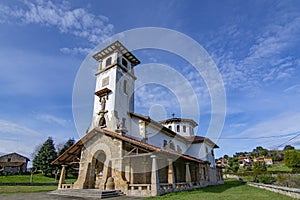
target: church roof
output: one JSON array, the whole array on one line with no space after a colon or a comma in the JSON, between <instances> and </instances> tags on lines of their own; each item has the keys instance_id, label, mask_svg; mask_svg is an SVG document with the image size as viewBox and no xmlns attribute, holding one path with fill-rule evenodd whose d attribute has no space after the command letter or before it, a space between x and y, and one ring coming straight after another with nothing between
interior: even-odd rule
<instances>
[{"instance_id":1,"label":"church roof","mask_svg":"<svg viewBox=\"0 0 300 200\"><path fill-rule=\"evenodd\" d=\"M158 122L162 124L167 124L175 122L187 122L191 124L195 127L199 125L195 122L195 121L191 119L177 118L171 118L169 119L164 120Z\"/></svg>"},{"instance_id":2,"label":"church roof","mask_svg":"<svg viewBox=\"0 0 300 200\"><path fill-rule=\"evenodd\" d=\"M95 128L76 143L72 146L65 152L52 162L52 164L62 164L71 163L75 160L77 156L80 156L80 153L84 143L98 134L104 134L111 137L122 140L123 141L139 147L146 150L153 151L160 153L168 154L182 158L187 160L196 162L201 163L207 163L209 162L205 161L183 154L179 154L179 153L160 148L132 138L128 137L125 135L121 135L117 133L104 129L99 128Z\"/></svg>"},{"instance_id":3,"label":"church roof","mask_svg":"<svg viewBox=\"0 0 300 200\"><path fill-rule=\"evenodd\" d=\"M177 139L180 139L184 141L185 142L187 142L186 138L182 136L181 135L176 133L170 129L164 126L160 123L152 119L148 116L144 116L136 113L130 112L130 114L131 116L136 117L142 120L147 122L158 129L159 130L160 130L164 133L172 137L175 137L175 135Z\"/></svg>"},{"instance_id":4,"label":"church roof","mask_svg":"<svg viewBox=\"0 0 300 200\"><path fill-rule=\"evenodd\" d=\"M161 125L163 121L157 122L149 117L134 113L131 112L130 115L136 117L145 121L156 127L164 133L166 133L171 136L174 137L176 136L176 138L184 140L185 142L194 144L199 143L206 142L212 145L214 149L215 148L219 148L219 146L217 145L208 138L200 136L182 136L179 134L178 134L170 129ZM171 118L175 120L178 119L182 119L180 118ZM191 119L183 119L185 120L189 120ZM190 121L192 121L195 123L193 120Z\"/></svg>"},{"instance_id":5,"label":"church roof","mask_svg":"<svg viewBox=\"0 0 300 200\"><path fill-rule=\"evenodd\" d=\"M215 148L219 148L219 146L217 145L208 138L200 136L185 136L185 138L191 142L193 144L206 142L212 145L214 149Z\"/></svg>"},{"instance_id":6,"label":"church roof","mask_svg":"<svg viewBox=\"0 0 300 200\"><path fill-rule=\"evenodd\" d=\"M132 63L132 67L137 65L141 63L140 62L125 46L121 43L122 42L116 41L115 42L111 44L99 52L94 55L93 54L93 58L100 62L102 59L106 57L110 54L111 54L117 50L128 60Z\"/></svg>"}]
</instances>

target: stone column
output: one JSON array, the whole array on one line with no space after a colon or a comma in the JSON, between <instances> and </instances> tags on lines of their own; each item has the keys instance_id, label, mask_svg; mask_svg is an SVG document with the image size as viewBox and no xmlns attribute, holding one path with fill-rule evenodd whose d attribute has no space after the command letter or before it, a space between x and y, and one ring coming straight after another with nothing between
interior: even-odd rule
<instances>
[{"instance_id":1,"label":"stone column","mask_svg":"<svg viewBox=\"0 0 300 200\"><path fill-rule=\"evenodd\" d=\"M131 173L130 175L131 171L130 158L126 158L126 160L125 158L123 163L124 165L125 177L128 183L129 181L130 183Z\"/></svg>"},{"instance_id":2,"label":"stone column","mask_svg":"<svg viewBox=\"0 0 300 200\"><path fill-rule=\"evenodd\" d=\"M191 180L190 167L189 168L190 163L187 162L186 165L186 181L191 187L192 185Z\"/></svg>"},{"instance_id":3,"label":"stone column","mask_svg":"<svg viewBox=\"0 0 300 200\"><path fill-rule=\"evenodd\" d=\"M59 181L58 188L58 189L62 189L62 184L66 183L65 182L66 169L66 165L62 165L62 168Z\"/></svg>"},{"instance_id":4,"label":"stone column","mask_svg":"<svg viewBox=\"0 0 300 200\"><path fill-rule=\"evenodd\" d=\"M134 161L133 163L131 158L130 165L130 184L134 184Z\"/></svg>"},{"instance_id":5,"label":"stone column","mask_svg":"<svg viewBox=\"0 0 300 200\"><path fill-rule=\"evenodd\" d=\"M199 162L198 167L198 172L199 176L198 177L198 181L200 184L201 185L203 173L202 172L202 166Z\"/></svg>"},{"instance_id":6,"label":"stone column","mask_svg":"<svg viewBox=\"0 0 300 200\"><path fill-rule=\"evenodd\" d=\"M168 182L169 184L173 184L173 188L175 188L175 179L173 167L173 161L172 159L168 159L168 164L169 162L168 169Z\"/></svg>"},{"instance_id":7,"label":"stone column","mask_svg":"<svg viewBox=\"0 0 300 200\"><path fill-rule=\"evenodd\" d=\"M151 155L152 161L151 179L151 192L152 196L155 196L159 195L159 182L158 171L158 167L156 155Z\"/></svg>"}]
</instances>

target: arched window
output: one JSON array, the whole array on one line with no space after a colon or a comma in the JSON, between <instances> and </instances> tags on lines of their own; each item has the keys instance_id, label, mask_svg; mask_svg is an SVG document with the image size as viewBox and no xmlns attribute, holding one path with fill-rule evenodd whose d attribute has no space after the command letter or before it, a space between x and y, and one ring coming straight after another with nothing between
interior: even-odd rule
<instances>
[{"instance_id":1,"label":"arched window","mask_svg":"<svg viewBox=\"0 0 300 200\"><path fill-rule=\"evenodd\" d=\"M127 94L127 80L124 80L123 89L124 94Z\"/></svg>"},{"instance_id":2,"label":"arched window","mask_svg":"<svg viewBox=\"0 0 300 200\"><path fill-rule=\"evenodd\" d=\"M173 142L171 141L169 141L169 148L173 150L175 150L175 146Z\"/></svg>"},{"instance_id":3,"label":"arched window","mask_svg":"<svg viewBox=\"0 0 300 200\"><path fill-rule=\"evenodd\" d=\"M180 146L178 144L177 147L177 152L181 154L182 152L182 150Z\"/></svg>"},{"instance_id":4,"label":"arched window","mask_svg":"<svg viewBox=\"0 0 300 200\"><path fill-rule=\"evenodd\" d=\"M105 65L106 67L111 65L112 63L112 58L110 57L106 59L106 64Z\"/></svg>"},{"instance_id":5,"label":"arched window","mask_svg":"<svg viewBox=\"0 0 300 200\"><path fill-rule=\"evenodd\" d=\"M122 64L126 69L128 65L128 64L127 60L124 58L122 58Z\"/></svg>"},{"instance_id":6,"label":"arched window","mask_svg":"<svg viewBox=\"0 0 300 200\"><path fill-rule=\"evenodd\" d=\"M167 127L171 130L172 130L172 126Z\"/></svg>"},{"instance_id":7,"label":"arched window","mask_svg":"<svg viewBox=\"0 0 300 200\"><path fill-rule=\"evenodd\" d=\"M206 180L206 168L204 167L202 168L203 172L203 179Z\"/></svg>"},{"instance_id":8,"label":"arched window","mask_svg":"<svg viewBox=\"0 0 300 200\"><path fill-rule=\"evenodd\" d=\"M183 129L184 134L186 131L186 126L184 124Z\"/></svg>"},{"instance_id":9,"label":"arched window","mask_svg":"<svg viewBox=\"0 0 300 200\"><path fill-rule=\"evenodd\" d=\"M177 125L177 130L176 128L177 132L180 132L180 125Z\"/></svg>"},{"instance_id":10,"label":"arched window","mask_svg":"<svg viewBox=\"0 0 300 200\"><path fill-rule=\"evenodd\" d=\"M164 140L163 142L163 146L164 148L167 147L168 143L167 140Z\"/></svg>"},{"instance_id":11,"label":"arched window","mask_svg":"<svg viewBox=\"0 0 300 200\"><path fill-rule=\"evenodd\" d=\"M102 117L99 121L99 126L101 127L106 126L106 121L104 117Z\"/></svg>"}]
</instances>

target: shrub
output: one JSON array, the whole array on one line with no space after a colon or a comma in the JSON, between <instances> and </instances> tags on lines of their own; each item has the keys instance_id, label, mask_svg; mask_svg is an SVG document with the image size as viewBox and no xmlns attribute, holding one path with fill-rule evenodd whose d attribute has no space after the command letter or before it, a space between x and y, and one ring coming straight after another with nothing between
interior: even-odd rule
<instances>
[{"instance_id":1,"label":"shrub","mask_svg":"<svg viewBox=\"0 0 300 200\"><path fill-rule=\"evenodd\" d=\"M268 175L260 175L262 176L258 176L257 179L259 183L270 184L272 184L276 182L277 181L276 177L275 177Z\"/></svg>"},{"instance_id":2,"label":"shrub","mask_svg":"<svg viewBox=\"0 0 300 200\"><path fill-rule=\"evenodd\" d=\"M296 175L286 174L278 174L277 177L277 185L282 186L289 187L300 188L300 177Z\"/></svg>"}]
</instances>

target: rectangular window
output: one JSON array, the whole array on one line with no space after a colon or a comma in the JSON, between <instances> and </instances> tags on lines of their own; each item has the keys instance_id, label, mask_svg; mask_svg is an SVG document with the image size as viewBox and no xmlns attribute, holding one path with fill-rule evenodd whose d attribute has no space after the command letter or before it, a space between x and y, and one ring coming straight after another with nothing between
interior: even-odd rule
<instances>
[{"instance_id":1,"label":"rectangular window","mask_svg":"<svg viewBox=\"0 0 300 200\"><path fill-rule=\"evenodd\" d=\"M125 58L122 58L122 64L126 69L128 65L128 63Z\"/></svg>"},{"instance_id":2,"label":"rectangular window","mask_svg":"<svg viewBox=\"0 0 300 200\"><path fill-rule=\"evenodd\" d=\"M103 79L102 82L102 87L104 87L108 85L109 85L109 77L107 77Z\"/></svg>"},{"instance_id":3,"label":"rectangular window","mask_svg":"<svg viewBox=\"0 0 300 200\"><path fill-rule=\"evenodd\" d=\"M184 124L183 129L184 134L186 131L186 126Z\"/></svg>"}]
</instances>

